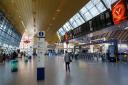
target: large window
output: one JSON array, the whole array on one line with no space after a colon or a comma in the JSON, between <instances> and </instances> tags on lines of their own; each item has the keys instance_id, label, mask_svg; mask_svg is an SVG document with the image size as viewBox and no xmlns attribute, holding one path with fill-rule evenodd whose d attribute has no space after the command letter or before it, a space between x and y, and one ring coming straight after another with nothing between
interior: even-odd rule
<instances>
[{"instance_id":1,"label":"large window","mask_svg":"<svg viewBox=\"0 0 128 85\"><path fill-rule=\"evenodd\" d=\"M97 4L102 1L100 0L91 0L95 6Z\"/></svg>"},{"instance_id":2,"label":"large window","mask_svg":"<svg viewBox=\"0 0 128 85\"><path fill-rule=\"evenodd\" d=\"M93 17L97 16L99 13L100 15L100 13L96 7L94 5L94 7L90 9L90 12Z\"/></svg>"},{"instance_id":3,"label":"large window","mask_svg":"<svg viewBox=\"0 0 128 85\"><path fill-rule=\"evenodd\" d=\"M68 23L70 22L67 22L67 23L63 25L63 29L67 31L66 32L74 28Z\"/></svg>"},{"instance_id":4,"label":"large window","mask_svg":"<svg viewBox=\"0 0 128 85\"><path fill-rule=\"evenodd\" d=\"M79 15L81 14L77 13L74 17L74 18L78 25L79 26L84 23L85 23L84 18L83 20L82 16Z\"/></svg>"},{"instance_id":5,"label":"large window","mask_svg":"<svg viewBox=\"0 0 128 85\"><path fill-rule=\"evenodd\" d=\"M1 44L8 45L9 47L9 45L13 46L18 47L21 39L21 35L17 33L14 27L7 19L1 11L0 13L0 42Z\"/></svg>"},{"instance_id":6,"label":"large window","mask_svg":"<svg viewBox=\"0 0 128 85\"><path fill-rule=\"evenodd\" d=\"M102 2L97 2L99 3L95 4L97 9L98 9L100 13L104 12L106 9L104 5L103 6Z\"/></svg>"},{"instance_id":7,"label":"large window","mask_svg":"<svg viewBox=\"0 0 128 85\"><path fill-rule=\"evenodd\" d=\"M80 11L80 13L86 20L87 21L98 15L106 10L105 6L103 4L100 0L92 0L88 2L89 3L85 5Z\"/></svg>"},{"instance_id":8,"label":"large window","mask_svg":"<svg viewBox=\"0 0 128 85\"><path fill-rule=\"evenodd\" d=\"M111 9L111 5L115 2L119 0L103 0L103 1L107 7Z\"/></svg>"},{"instance_id":9,"label":"large window","mask_svg":"<svg viewBox=\"0 0 128 85\"><path fill-rule=\"evenodd\" d=\"M62 27L63 27L65 31L70 31L68 30L73 29L79 26L85 22L88 21L94 17L107 10L107 8L110 8L111 10L111 4L112 4L118 0L90 0L83 8L70 19L68 20L70 21L68 21L71 26L68 25L68 27L66 22ZM61 33L59 30L59 34L60 32L63 36L64 34L63 35L64 32Z\"/></svg>"},{"instance_id":10,"label":"large window","mask_svg":"<svg viewBox=\"0 0 128 85\"><path fill-rule=\"evenodd\" d=\"M81 17L79 13L78 13L72 17L69 21L70 23L73 27L74 28L78 27L79 26L85 22L83 18Z\"/></svg>"},{"instance_id":11,"label":"large window","mask_svg":"<svg viewBox=\"0 0 128 85\"><path fill-rule=\"evenodd\" d=\"M62 28L61 27L58 31L61 36L63 36L65 33L64 29Z\"/></svg>"}]
</instances>

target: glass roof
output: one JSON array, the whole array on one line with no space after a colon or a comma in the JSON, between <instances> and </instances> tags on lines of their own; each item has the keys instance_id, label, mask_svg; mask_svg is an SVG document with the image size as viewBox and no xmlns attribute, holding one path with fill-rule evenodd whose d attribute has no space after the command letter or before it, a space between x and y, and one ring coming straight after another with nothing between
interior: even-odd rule
<instances>
[{"instance_id":1,"label":"glass roof","mask_svg":"<svg viewBox=\"0 0 128 85\"><path fill-rule=\"evenodd\" d=\"M65 30L62 28L61 27L58 31L59 35L62 36L65 34Z\"/></svg>"},{"instance_id":2,"label":"glass roof","mask_svg":"<svg viewBox=\"0 0 128 85\"><path fill-rule=\"evenodd\" d=\"M119 0L103 0L103 1L107 7L111 9L111 4L112 4L117 1Z\"/></svg>"}]
</instances>

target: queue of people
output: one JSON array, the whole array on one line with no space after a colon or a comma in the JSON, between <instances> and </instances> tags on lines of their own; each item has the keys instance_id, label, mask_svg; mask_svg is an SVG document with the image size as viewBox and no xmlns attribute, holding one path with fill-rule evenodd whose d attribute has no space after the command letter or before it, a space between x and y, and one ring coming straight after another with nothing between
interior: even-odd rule
<instances>
[{"instance_id":1,"label":"queue of people","mask_svg":"<svg viewBox=\"0 0 128 85\"><path fill-rule=\"evenodd\" d=\"M1 53L0 56L0 63L4 63L6 61L12 60L18 58L18 52L14 51L13 52L8 54L4 53Z\"/></svg>"}]
</instances>

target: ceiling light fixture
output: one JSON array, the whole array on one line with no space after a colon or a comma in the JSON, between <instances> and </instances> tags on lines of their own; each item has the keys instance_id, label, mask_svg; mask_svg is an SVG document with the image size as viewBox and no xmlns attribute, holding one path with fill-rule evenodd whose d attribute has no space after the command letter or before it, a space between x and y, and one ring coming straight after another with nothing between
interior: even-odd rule
<instances>
[{"instance_id":1,"label":"ceiling light fixture","mask_svg":"<svg viewBox=\"0 0 128 85\"><path fill-rule=\"evenodd\" d=\"M58 12L60 12L60 9L55 10Z\"/></svg>"},{"instance_id":2,"label":"ceiling light fixture","mask_svg":"<svg viewBox=\"0 0 128 85\"><path fill-rule=\"evenodd\" d=\"M54 20L55 20L55 17L51 18Z\"/></svg>"},{"instance_id":3,"label":"ceiling light fixture","mask_svg":"<svg viewBox=\"0 0 128 85\"><path fill-rule=\"evenodd\" d=\"M47 32L50 28L49 26L47 29Z\"/></svg>"},{"instance_id":4,"label":"ceiling light fixture","mask_svg":"<svg viewBox=\"0 0 128 85\"><path fill-rule=\"evenodd\" d=\"M18 17L21 18L21 16Z\"/></svg>"},{"instance_id":5,"label":"ceiling light fixture","mask_svg":"<svg viewBox=\"0 0 128 85\"><path fill-rule=\"evenodd\" d=\"M25 27L24 22L22 20L21 22L22 24L25 29Z\"/></svg>"}]
</instances>

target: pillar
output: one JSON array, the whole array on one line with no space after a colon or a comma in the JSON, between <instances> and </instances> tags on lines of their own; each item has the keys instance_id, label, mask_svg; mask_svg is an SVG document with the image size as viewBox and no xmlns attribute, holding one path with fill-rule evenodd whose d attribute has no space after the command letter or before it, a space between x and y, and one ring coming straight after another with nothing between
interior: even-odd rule
<instances>
[{"instance_id":1,"label":"pillar","mask_svg":"<svg viewBox=\"0 0 128 85\"><path fill-rule=\"evenodd\" d=\"M38 39L37 45L38 43L37 48L37 60L36 58L37 62L36 60L37 64L37 80L45 80L45 55L44 55L46 51L45 47L46 49L45 38L45 33L43 32L39 32L38 35L37 39L38 37L37 41Z\"/></svg>"}]
</instances>

